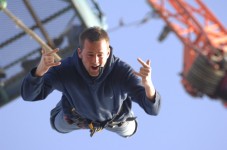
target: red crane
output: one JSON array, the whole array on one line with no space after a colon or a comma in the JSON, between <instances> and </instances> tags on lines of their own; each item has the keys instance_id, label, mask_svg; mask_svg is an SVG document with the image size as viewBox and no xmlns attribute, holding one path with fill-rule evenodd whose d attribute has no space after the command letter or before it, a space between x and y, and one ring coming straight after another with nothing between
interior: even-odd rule
<instances>
[{"instance_id":1,"label":"red crane","mask_svg":"<svg viewBox=\"0 0 227 150\"><path fill-rule=\"evenodd\" d=\"M174 32L179 39L184 45L184 55L183 70L181 74L182 79L181 81L186 91L191 95L195 97L200 97L205 94L213 99L218 99L222 101L225 106L227 106L227 72L226 74L227 66L227 30L208 8L201 0L194 0L189 3L184 0L148 0L148 2L153 9L155 13L157 13L160 18L164 20L166 25L162 33L159 38L160 41L163 40L170 31Z\"/></svg>"}]
</instances>

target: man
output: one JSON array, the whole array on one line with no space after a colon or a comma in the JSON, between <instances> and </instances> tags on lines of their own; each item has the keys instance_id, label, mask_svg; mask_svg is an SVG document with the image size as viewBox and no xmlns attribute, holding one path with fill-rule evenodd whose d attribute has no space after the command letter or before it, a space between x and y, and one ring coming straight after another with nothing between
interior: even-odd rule
<instances>
[{"instance_id":1,"label":"man","mask_svg":"<svg viewBox=\"0 0 227 150\"><path fill-rule=\"evenodd\" d=\"M61 133L66 133L80 129L90 129L90 134L91 136L98 131L105 129L114 132L123 137L127 137L131 136L136 132L137 126L136 118L134 116L131 109L131 102L133 101L139 104L147 114L154 115L158 115L160 104L160 96L154 87L151 78L151 72L150 61L145 62L140 59L137 59L142 66L139 72L134 72L130 66L113 55L113 51L110 46L108 34L102 29L98 27L91 27L82 32L80 36L80 46L73 56L65 59L61 62L55 62L54 59L53 54L57 52L57 49L50 52L42 51L42 57L38 67L33 69L25 78L22 84L21 90L21 94L24 100L31 101L41 100L44 99L55 89L63 93L62 99L51 112L51 124L54 129Z\"/></svg>"}]
</instances>

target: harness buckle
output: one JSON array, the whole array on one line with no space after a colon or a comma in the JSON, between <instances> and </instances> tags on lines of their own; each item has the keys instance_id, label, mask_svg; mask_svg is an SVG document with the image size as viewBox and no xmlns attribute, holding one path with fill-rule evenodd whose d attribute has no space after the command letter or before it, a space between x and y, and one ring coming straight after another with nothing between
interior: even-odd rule
<instances>
[{"instance_id":1,"label":"harness buckle","mask_svg":"<svg viewBox=\"0 0 227 150\"><path fill-rule=\"evenodd\" d=\"M101 131L103 128L101 127L94 127L94 124L92 122L88 124L88 126L90 130L90 137L91 137L97 132Z\"/></svg>"}]
</instances>

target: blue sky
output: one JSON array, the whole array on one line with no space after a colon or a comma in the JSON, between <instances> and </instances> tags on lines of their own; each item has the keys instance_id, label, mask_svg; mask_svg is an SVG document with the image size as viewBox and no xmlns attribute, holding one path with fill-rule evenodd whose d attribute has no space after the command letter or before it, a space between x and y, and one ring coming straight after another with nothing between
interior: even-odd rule
<instances>
[{"instance_id":1,"label":"blue sky","mask_svg":"<svg viewBox=\"0 0 227 150\"><path fill-rule=\"evenodd\" d=\"M85 130L77 131L67 134L60 134L51 129L49 122L49 115L50 111L60 99L61 94L55 90L45 101L33 102L26 102L19 98L4 107L0 108L0 149L5 150L11 150L18 149L29 150L52 149L59 150L66 149L106 149L110 150L133 149L147 149L162 150L166 149L179 150L215 150L227 150L226 142L227 136L226 128L227 126L227 109L222 106L220 102L212 100L207 97L199 98L194 98L188 95L181 84L181 78L178 74L182 71L183 55L183 45L172 32L165 41L160 43L156 40L164 25L164 21L154 19L143 25L138 25L120 29L109 33L114 50L114 54L126 61L134 68L138 70L140 66L136 59L138 56L144 60L150 59L152 67L152 78L155 86L162 96L162 104L159 116L148 116L137 104L133 104L133 110L138 119L139 124L137 133L131 138L125 139L118 136L105 130L99 133L95 134L93 138L89 138L89 132ZM119 19L123 19L126 23L141 19L151 10L146 1L136 0L133 1L127 0L122 1L118 0L112 1L98 0L100 6L105 14L109 28L117 26ZM202 1L207 5L223 24L227 28L227 18L225 12L227 4L226 0L215 1L211 0Z\"/></svg>"}]
</instances>

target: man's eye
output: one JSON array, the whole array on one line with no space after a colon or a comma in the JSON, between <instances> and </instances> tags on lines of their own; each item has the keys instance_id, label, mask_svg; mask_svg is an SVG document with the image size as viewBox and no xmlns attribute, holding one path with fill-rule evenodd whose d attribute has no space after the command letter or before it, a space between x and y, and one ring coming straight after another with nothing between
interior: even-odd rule
<instances>
[{"instance_id":1,"label":"man's eye","mask_svg":"<svg viewBox=\"0 0 227 150\"><path fill-rule=\"evenodd\" d=\"M89 57L95 56L92 54L88 54Z\"/></svg>"}]
</instances>

